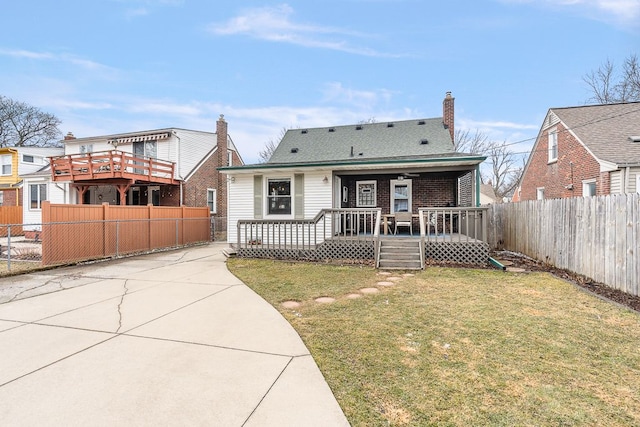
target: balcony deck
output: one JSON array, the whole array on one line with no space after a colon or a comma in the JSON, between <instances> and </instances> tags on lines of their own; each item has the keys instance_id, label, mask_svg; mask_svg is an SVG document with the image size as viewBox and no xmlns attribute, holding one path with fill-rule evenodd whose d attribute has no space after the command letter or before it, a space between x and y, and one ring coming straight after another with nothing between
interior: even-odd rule
<instances>
[{"instance_id":1,"label":"balcony deck","mask_svg":"<svg viewBox=\"0 0 640 427\"><path fill-rule=\"evenodd\" d=\"M67 155L50 158L50 162L53 181L68 181L89 183L86 181L102 182L106 183L116 181L141 182L153 184L176 184L180 182L174 178L175 163L167 161L137 156L117 150L100 152Z\"/></svg>"}]
</instances>

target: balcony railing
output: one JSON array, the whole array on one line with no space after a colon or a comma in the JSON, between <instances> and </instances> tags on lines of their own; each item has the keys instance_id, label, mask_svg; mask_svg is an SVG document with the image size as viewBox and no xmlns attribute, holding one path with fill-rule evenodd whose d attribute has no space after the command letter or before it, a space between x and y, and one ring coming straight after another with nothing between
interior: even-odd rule
<instances>
[{"instance_id":1,"label":"balcony railing","mask_svg":"<svg viewBox=\"0 0 640 427\"><path fill-rule=\"evenodd\" d=\"M178 184L174 177L175 163L163 160L142 157L116 150L99 152L67 155L50 158L52 177L54 181L90 181L94 180L123 179L163 184Z\"/></svg>"}]
</instances>

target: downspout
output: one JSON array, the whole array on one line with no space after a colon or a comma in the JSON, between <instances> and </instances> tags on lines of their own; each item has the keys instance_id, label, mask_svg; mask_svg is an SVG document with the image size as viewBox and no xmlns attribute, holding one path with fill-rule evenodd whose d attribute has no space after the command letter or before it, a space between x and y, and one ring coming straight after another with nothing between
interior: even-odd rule
<instances>
[{"instance_id":1,"label":"downspout","mask_svg":"<svg viewBox=\"0 0 640 427\"><path fill-rule=\"evenodd\" d=\"M172 130L172 134L176 137L178 142L177 145L177 159L178 175L179 180L180 178L179 202L179 206L183 206L183 178L181 174L181 139L178 135L175 130Z\"/></svg>"},{"instance_id":2,"label":"downspout","mask_svg":"<svg viewBox=\"0 0 640 427\"><path fill-rule=\"evenodd\" d=\"M480 205L480 182L481 178L480 173L480 169L479 165L476 165L476 177L475 181L476 186L475 207L479 207Z\"/></svg>"}]
</instances>

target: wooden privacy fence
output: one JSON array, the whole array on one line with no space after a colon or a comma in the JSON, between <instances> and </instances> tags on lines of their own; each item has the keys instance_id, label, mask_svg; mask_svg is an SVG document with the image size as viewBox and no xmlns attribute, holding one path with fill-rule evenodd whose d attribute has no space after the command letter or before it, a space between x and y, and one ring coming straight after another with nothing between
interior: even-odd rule
<instances>
[{"instance_id":1,"label":"wooden privacy fence","mask_svg":"<svg viewBox=\"0 0 640 427\"><path fill-rule=\"evenodd\" d=\"M90 259L118 256L129 253L143 252L163 248L180 246L210 240L210 223L208 207L172 207L96 205L53 205L48 202L42 202L42 266L52 265Z\"/></svg>"},{"instance_id":2,"label":"wooden privacy fence","mask_svg":"<svg viewBox=\"0 0 640 427\"><path fill-rule=\"evenodd\" d=\"M632 295L640 295L640 194L623 194L617 195L545 200L491 205L489 209L489 242L491 246L521 253L559 268L568 270Z\"/></svg>"},{"instance_id":3,"label":"wooden privacy fence","mask_svg":"<svg viewBox=\"0 0 640 427\"><path fill-rule=\"evenodd\" d=\"M2 206L0 209L0 224L12 225L11 230L12 235L22 235L23 233L22 227L18 226L18 225L23 223L23 206ZM8 233L8 227L0 227L0 237L7 237ZM14 226L14 224L18 224Z\"/></svg>"}]
</instances>

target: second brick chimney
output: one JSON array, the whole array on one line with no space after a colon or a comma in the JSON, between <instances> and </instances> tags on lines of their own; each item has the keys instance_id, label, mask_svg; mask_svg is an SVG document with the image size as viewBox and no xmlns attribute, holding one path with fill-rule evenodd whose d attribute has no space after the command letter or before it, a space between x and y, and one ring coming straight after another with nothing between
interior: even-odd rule
<instances>
[{"instance_id":1,"label":"second brick chimney","mask_svg":"<svg viewBox=\"0 0 640 427\"><path fill-rule=\"evenodd\" d=\"M443 101L443 123L450 133L452 141L454 140L454 102L455 98L452 97L451 92L448 91Z\"/></svg>"}]
</instances>

